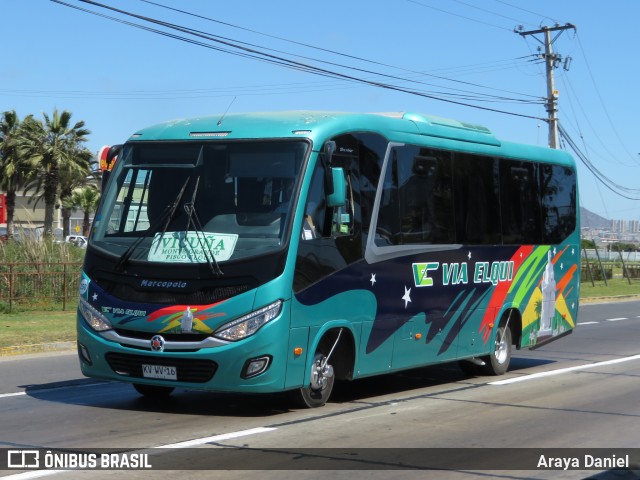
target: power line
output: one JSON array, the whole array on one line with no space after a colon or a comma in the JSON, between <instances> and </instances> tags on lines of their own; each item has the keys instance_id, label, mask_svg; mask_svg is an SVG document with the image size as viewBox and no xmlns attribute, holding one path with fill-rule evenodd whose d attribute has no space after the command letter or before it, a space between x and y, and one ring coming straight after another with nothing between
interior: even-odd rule
<instances>
[{"instance_id":1,"label":"power line","mask_svg":"<svg viewBox=\"0 0 640 480\"><path fill-rule=\"evenodd\" d=\"M145 16L101 4L92 0L78 0L82 2L107 9L112 11L179 31L185 33L220 43L226 46L230 46L251 53L281 61L288 62L297 67L303 66L307 69L318 69L307 64L304 64L256 50L256 48L264 48L270 51L330 65L334 67L338 67L358 71L358 72L381 76L390 79L405 82L410 81L405 78L332 62L312 58L304 56L291 54L245 42L216 35L171 23L158 20ZM498 100L517 101L520 100L484 94L492 101ZM434 77L465 84L486 88L486 87L457 80L445 79L447 78L430 75ZM470 98L479 101L486 101L479 97L468 97L463 95L459 98L467 100ZM433 84L429 84L418 80L414 80L415 83L433 86ZM458 91L465 93L479 94L465 90L458 89ZM325 69L319 69L324 73L330 72ZM247 48L237 44L240 43L248 46ZM453 91L457 89L450 87ZM446 94L453 96L453 94Z\"/></svg>"},{"instance_id":2,"label":"power line","mask_svg":"<svg viewBox=\"0 0 640 480\"><path fill-rule=\"evenodd\" d=\"M467 20L478 23L498 29L510 31L510 29L502 26L497 25L487 22L469 17L451 12L441 8L436 7L419 2L416 0L406 0L407 2L415 4L425 8L431 9L436 11Z\"/></svg>"},{"instance_id":3,"label":"power line","mask_svg":"<svg viewBox=\"0 0 640 480\"><path fill-rule=\"evenodd\" d=\"M480 88L504 92L538 99L539 97L477 84L441 76L428 71L418 71L397 66L357 56L296 41L279 36L269 34L230 23L184 10L171 7L149 0L138 0L141 2L149 4L197 18L216 23L226 26L297 45L363 62L424 76L429 76L438 79L462 84ZM346 68L356 69L353 67L324 61L303 56L295 55L301 58L325 63ZM384 74L357 69L365 73L374 73L378 75ZM268 49L268 50L280 53L287 53L278 50ZM239 42L255 47L256 45L243 42Z\"/></svg>"},{"instance_id":4,"label":"power line","mask_svg":"<svg viewBox=\"0 0 640 480\"><path fill-rule=\"evenodd\" d=\"M611 152L606 142L603 141L598 132L591 122L591 116L586 113L582 104L579 100L579 97L576 93L569 79L566 75L561 75L560 78L565 86L565 91L568 93L567 98L575 120L575 126L584 143L584 138L579 123L577 114L572 99L574 97L584 119L589 127L592 134L600 145L608 155L611 160L621 165L628 167L638 167L638 165L628 164L621 161ZM602 154L599 155L604 158Z\"/></svg>"},{"instance_id":5,"label":"power line","mask_svg":"<svg viewBox=\"0 0 640 480\"><path fill-rule=\"evenodd\" d=\"M495 1L502 4L510 7L516 9L523 11L530 14L535 15L544 19L550 20L554 23L562 23L557 20L553 18L546 15L540 14L523 8L519 6L514 5L503 0L493 0Z\"/></svg>"},{"instance_id":6,"label":"power line","mask_svg":"<svg viewBox=\"0 0 640 480\"><path fill-rule=\"evenodd\" d=\"M91 0L79 0L85 3L112 11L157 25L184 33L223 45L224 47L217 46L197 40L120 19L89 10L58 0L51 0L56 3L88 13L96 15L150 32L176 39L192 44L215 50L294 69L327 77L339 79L387 89L431 99L483 110L506 114L520 117L538 119L538 117L492 108L476 105L458 100L442 98L432 94L417 90L399 87L392 84L369 80L300 62L252 48L240 45L232 41L224 40L217 36L208 34L188 28L107 6ZM373 72L367 72L385 76L389 76Z\"/></svg>"},{"instance_id":7,"label":"power line","mask_svg":"<svg viewBox=\"0 0 640 480\"><path fill-rule=\"evenodd\" d=\"M626 199L631 200L640 201L640 193L640 189L634 189L622 186L618 184L609 178L600 171L596 167L581 150L561 124L558 125L559 132L563 139L569 145L576 155L582 162L585 166L594 176L597 180L615 194ZM639 195L636 198L629 195Z\"/></svg>"},{"instance_id":8,"label":"power line","mask_svg":"<svg viewBox=\"0 0 640 480\"><path fill-rule=\"evenodd\" d=\"M524 24L526 23L512 17L507 16L475 5L465 2L461 0L452 0L458 3L467 6L471 8L476 9L489 14L509 20L514 21L520 24Z\"/></svg>"},{"instance_id":9,"label":"power line","mask_svg":"<svg viewBox=\"0 0 640 480\"><path fill-rule=\"evenodd\" d=\"M582 53L587 69L589 75L603 110L610 126L615 134L616 138L626 153L632 160L635 163L637 163L637 158L631 154L622 140L620 135L613 121L612 120L602 96L595 81L595 79L589 63L586 56L580 37L576 35L579 47Z\"/></svg>"}]
</instances>

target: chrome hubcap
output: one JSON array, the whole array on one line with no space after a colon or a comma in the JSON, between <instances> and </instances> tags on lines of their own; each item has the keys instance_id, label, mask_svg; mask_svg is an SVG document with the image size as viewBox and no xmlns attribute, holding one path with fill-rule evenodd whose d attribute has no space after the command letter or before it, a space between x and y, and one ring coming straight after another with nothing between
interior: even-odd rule
<instances>
[{"instance_id":1,"label":"chrome hubcap","mask_svg":"<svg viewBox=\"0 0 640 480\"><path fill-rule=\"evenodd\" d=\"M323 357L315 360L312 371L311 380L311 390L322 390L326 388L329 380L334 374L333 367L327 363L327 357Z\"/></svg>"},{"instance_id":2,"label":"chrome hubcap","mask_svg":"<svg viewBox=\"0 0 640 480\"><path fill-rule=\"evenodd\" d=\"M502 364L506 361L508 354L508 350L509 346L505 340L505 336L503 333L501 336L499 331L499 338L496 339L496 346L495 357L498 363Z\"/></svg>"}]
</instances>

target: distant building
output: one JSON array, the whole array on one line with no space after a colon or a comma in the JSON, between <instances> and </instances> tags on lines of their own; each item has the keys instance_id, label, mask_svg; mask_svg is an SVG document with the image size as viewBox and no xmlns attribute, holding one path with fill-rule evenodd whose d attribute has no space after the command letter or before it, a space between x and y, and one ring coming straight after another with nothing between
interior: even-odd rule
<instances>
[{"instance_id":1,"label":"distant building","mask_svg":"<svg viewBox=\"0 0 640 480\"><path fill-rule=\"evenodd\" d=\"M35 197L29 195L25 196L21 192L17 192L14 214L14 224L16 228L31 229L43 226L45 213L44 204L44 199L37 202ZM80 210L73 210L70 219L70 232L81 232L83 220L83 212ZM54 210L54 222L53 227L55 233L57 229L62 236L62 219L61 210L58 208ZM4 195L6 191L0 191Z\"/></svg>"}]
</instances>

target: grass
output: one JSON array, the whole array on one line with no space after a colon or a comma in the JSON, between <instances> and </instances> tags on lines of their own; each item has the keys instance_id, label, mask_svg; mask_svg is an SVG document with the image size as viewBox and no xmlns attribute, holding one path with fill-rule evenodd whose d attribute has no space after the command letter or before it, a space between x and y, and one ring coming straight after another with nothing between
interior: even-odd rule
<instances>
[{"instance_id":1,"label":"grass","mask_svg":"<svg viewBox=\"0 0 640 480\"><path fill-rule=\"evenodd\" d=\"M64 312L14 312L0 315L0 349L8 347L36 344L75 341L76 337L75 323L76 311L66 311Z\"/></svg>"},{"instance_id":2,"label":"grass","mask_svg":"<svg viewBox=\"0 0 640 480\"><path fill-rule=\"evenodd\" d=\"M594 287L590 281L581 283L581 287L580 296L581 300L586 299L591 299L594 297L605 297L631 295L640 295L640 279L632 279L630 285L626 278L616 277L608 280L608 286L602 281L596 281Z\"/></svg>"},{"instance_id":3,"label":"grass","mask_svg":"<svg viewBox=\"0 0 640 480\"><path fill-rule=\"evenodd\" d=\"M20 262L37 263L80 262L84 259L85 250L65 243L57 243L50 241L42 241L28 238L20 242L12 241L0 242L0 261L4 263Z\"/></svg>"}]
</instances>

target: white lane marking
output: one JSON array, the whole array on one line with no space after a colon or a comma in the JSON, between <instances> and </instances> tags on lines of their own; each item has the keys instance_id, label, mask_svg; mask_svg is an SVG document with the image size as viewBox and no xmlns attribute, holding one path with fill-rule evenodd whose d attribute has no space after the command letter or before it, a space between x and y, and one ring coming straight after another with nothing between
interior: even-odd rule
<instances>
[{"instance_id":1,"label":"white lane marking","mask_svg":"<svg viewBox=\"0 0 640 480\"><path fill-rule=\"evenodd\" d=\"M593 321L589 322L580 322L576 324L578 325L590 325L597 324L601 323L596 321Z\"/></svg>"},{"instance_id":2,"label":"white lane marking","mask_svg":"<svg viewBox=\"0 0 640 480\"><path fill-rule=\"evenodd\" d=\"M18 396L22 396L26 395L26 392L24 391L21 392L9 393L0 394L0 398L11 397Z\"/></svg>"},{"instance_id":3,"label":"white lane marking","mask_svg":"<svg viewBox=\"0 0 640 480\"><path fill-rule=\"evenodd\" d=\"M594 368L636 360L640 360L640 355L636 355L632 356L611 360L571 367L537 373L488 383L490 385L504 385L541 378L543 377L554 376L574 371L584 370Z\"/></svg>"},{"instance_id":4,"label":"white lane marking","mask_svg":"<svg viewBox=\"0 0 640 480\"><path fill-rule=\"evenodd\" d=\"M26 472L17 474L0 477L0 478L4 479L19 480L27 480L34 479L66 472L70 470L38 470L36 471Z\"/></svg>"},{"instance_id":5,"label":"white lane marking","mask_svg":"<svg viewBox=\"0 0 640 480\"><path fill-rule=\"evenodd\" d=\"M152 448L158 449L181 448L186 448L201 445L207 443L223 441L233 439L250 435L269 432L277 429L275 428L259 427L256 428L213 436L196 439L177 443L158 446Z\"/></svg>"},{"instance_id":6,"label":"white lane marking","mask_svg":"<svg viewBox=\"0 0 640 480\"><path fill-rule=\"evenodd\" d=\"M628 320L628 318L626 317L621 317L619 318L604 319L606 320L604 321L613 322L624 320Z\"/></svg>"},{"instance_id":7,"label":"white lane marking","mask_svg":"<svg viewBox=\"0 0 640 480\"><path fill-rule=\"evenodd\" d=\"M94 386L109 385L105 382L96 383L73 385L68 385L57 387L38 389L31 390L40 393L46 392L50 392L64 389L94 387ZM0 398L19 396L24 396L28 394L25 390L21 392L17 392L0 394Z\"/></svg>"}]
</instances>

